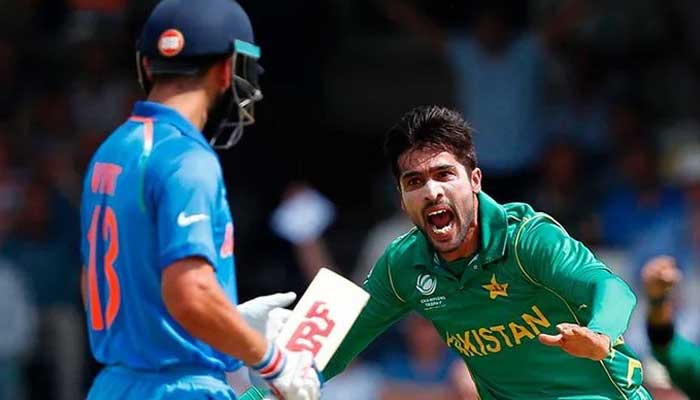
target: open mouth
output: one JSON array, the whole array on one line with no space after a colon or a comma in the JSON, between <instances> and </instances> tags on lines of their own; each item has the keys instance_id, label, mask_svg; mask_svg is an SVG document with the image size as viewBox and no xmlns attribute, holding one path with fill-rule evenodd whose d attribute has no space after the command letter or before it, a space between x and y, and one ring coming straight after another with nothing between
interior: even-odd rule
<instances>
[{"instance_id":1,"label":"open mouth","mask_svg":"<svg viewBox=\"0 0 700 400\"><path fill-rule=\"evenodd\" d=\"M450 234L454 228L454 215L450 208L445 206L434 207L427 210L426 215L429 230L436 236L440 237L444 237Z\"/></svg>"}]
</instances>

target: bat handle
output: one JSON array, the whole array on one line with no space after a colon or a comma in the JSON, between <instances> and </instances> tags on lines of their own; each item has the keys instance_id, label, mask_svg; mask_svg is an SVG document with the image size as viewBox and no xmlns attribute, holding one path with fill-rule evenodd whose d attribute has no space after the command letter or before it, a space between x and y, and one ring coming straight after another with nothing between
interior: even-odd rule
<instances>
[{"instance_id":1,"label":"bat handle","mask_svg":"<svg viewBox=\"0 0 700 400\"><path fill-rule=\"evenodd\" d=\"M257 388L259 387L252 386L243 393L239 398L239 400L262 400L266 398L266 396L270 391L266 389Z\"/></svg>"}]
</instances>

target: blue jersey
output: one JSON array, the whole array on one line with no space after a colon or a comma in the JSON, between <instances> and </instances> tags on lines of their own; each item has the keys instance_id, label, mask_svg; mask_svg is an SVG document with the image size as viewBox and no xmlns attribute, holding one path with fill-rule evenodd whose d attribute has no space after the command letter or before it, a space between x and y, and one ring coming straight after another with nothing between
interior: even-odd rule
<instances>
[{"instance_id":1,"label":"blue jersey","mask_svg":"<svg viewBox=\"0 0 700 400\"><path fill-rule=\"evenodd\" d=\"M164 269L177 260L192 256L203 257L214 267L219 283L233 303L238 302L235 275L233 225L218 157L201 133L175 110L153 102L138 102L134 109L134 115L106 139L92 159L85 177L81 202L82 256L86 273L87 324L92 352L99 362L109 365L119 365L136 369L160 369L172 367L199 367L221 371L230 371L238 368L241 363L191 336L168 313L161 296L161 275Z\"/></svg>"}]
</instances>

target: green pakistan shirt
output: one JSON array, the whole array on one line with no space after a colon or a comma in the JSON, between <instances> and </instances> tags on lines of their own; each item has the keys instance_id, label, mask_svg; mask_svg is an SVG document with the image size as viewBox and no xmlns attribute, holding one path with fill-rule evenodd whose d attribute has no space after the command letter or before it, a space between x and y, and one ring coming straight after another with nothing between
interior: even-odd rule
<instances>
[{"instance_id":1,"label":"green pakistan shirt","mask_svg":"<svg viewBox=\"0 0 700 400\"><path fill-rule=\"evenodd\" d=\"M378 335L409 312L414 311L431 321L449 347L463 358L470 370L482 399L651 399L642 386L642 364L621 338L637 300L628 285L615 275L582 244L570 237L558 223L545 214L535 212L529 205L522 203L499 204L484 193L479 193L480 249L474 257L446 263L435 253L422 233L415 228L394 241L376 263L363 286L372 297L323 373L328 380L337 374ZM610 337L613 344L608 357L600 362L574 357L558 348L543 345L536 339L540 333L557 334L556 325L563 322L575 323Z\"/></svg>"}]
</instances>

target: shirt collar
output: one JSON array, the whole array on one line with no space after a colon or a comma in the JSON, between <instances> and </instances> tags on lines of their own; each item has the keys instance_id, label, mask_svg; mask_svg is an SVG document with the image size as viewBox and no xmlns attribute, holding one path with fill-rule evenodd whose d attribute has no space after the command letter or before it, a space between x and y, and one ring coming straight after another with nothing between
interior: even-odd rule
<instances>
[{"instance_id":1,"label":"shirt collar","mask_svg":"<svg viewBox=\"0 0 700 400\"><path fill-rule=\"evenodd\" d=\"M490 263L504 256L505 254L507 239L507 216L505 208L485 193L481 191L478 195L479 203L479 209L481 245L481 249L479 253L480 264L485 264Z\"/></svg>"},{"instance_id":2,"label":"shirt collar","mask_svg":"<svg viewBox=\"0 0 700 400\"><path fill-rule=\"evenodd\" d=\"M200 131L189 121L182 116L179 112L172 108L157 102L147 101L137 101L133 109L132 114L134 116L149 118L173 125L177 129L183 134L197 141L208 149L212 150L211 146Z\"/></svg>"},{"instance_id":3,"label":"shirt collar","mask_svg":"<svg viewBox=\"0 0 700 400\"><path fill-rule=\"evenodd\" d=\"M487 264L499 259L505 255L507 239L507 215L504 207L498 203L484 192L478 193L479 205L480 249L475 257L473 257L468 261L469 265L475 262L481 265ZM415 266L427 267L440 265L441 261L427 239L419 230L417 233L421 238L419 252L422 256L416 258Z\"/></svg>"}]
</instances>

